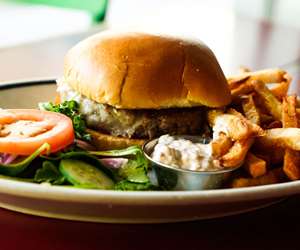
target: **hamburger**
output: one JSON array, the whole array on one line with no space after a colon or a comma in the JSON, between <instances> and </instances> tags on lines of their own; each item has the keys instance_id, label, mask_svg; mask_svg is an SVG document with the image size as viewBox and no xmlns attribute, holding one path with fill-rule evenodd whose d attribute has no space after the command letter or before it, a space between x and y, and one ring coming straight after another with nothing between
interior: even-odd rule
<instances>
[{"instance_id":1,"label":"hamburger","mask_svg":"<svg viewBox=\"0 0 300 250\"><path fill-rule=\"evenodd\" d=\"M101 149L114 149L123 148L130 145L143 144L145 140L165 134L177 135L184 134L201 134L205 123L207 107L221 107L230 103L231 99L230 93L225 76L213 52L203 42L182 39L175 37L141 33L115 33L108 31L94 35L79 43L68 52L65 58L63 78L58 80L58 91L61 101L76 100L80 105L80 112L85 119L94 144Z\"/></svg>"}]
</instances>

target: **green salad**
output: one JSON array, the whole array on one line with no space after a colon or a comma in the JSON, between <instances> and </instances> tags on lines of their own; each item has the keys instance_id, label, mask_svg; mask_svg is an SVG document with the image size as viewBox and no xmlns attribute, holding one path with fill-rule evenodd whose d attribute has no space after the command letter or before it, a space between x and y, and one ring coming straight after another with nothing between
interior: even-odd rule
<instances>
[{"instance_id":1,"label":"green salad","mask_svg":"<svg viewBox=\"0 0 300 250\"><path fill-rule=\"evenodd\" d=\"M74 131L75 139L68 146L54 152L51 151L51 143L45 142L29 155L20 155L7 152L0 152L0 174L2 178L38 183L48 183L52 185L73 186L77 188L120 190L149 190L158 189L151 182L148 176L149 164L143 153L142 149L138 146L133 146L120 150L98 151L90 144L91 136L86 131L86 125L84 120L78 112L79 106L77 102L73 101L66 101L57 105L50 103L43 103L39 105L41 112L49 111L63 114L71 119ZM10 116L14 117L13 110L8 110ZM0 132L5 130L5 128L1 130L1 112L0 114ZM22 130L23 135L28 130ZM3 117L8 117L6 112ZM31 125L35 129L36 124ZM18 126L18 121L14 121ZM1 139L0 141L0 151L1 149ZM31 139L25 138L24 141ZM9 136L4 138L11 138Z\"/></svg>"}]
</instances>

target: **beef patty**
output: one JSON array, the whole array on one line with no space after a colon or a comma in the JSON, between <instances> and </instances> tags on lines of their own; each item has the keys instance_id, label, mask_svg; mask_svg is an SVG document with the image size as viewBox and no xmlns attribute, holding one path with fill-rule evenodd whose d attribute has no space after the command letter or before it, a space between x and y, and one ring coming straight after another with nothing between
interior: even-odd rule
<instances>
[{"instance_id":1,"label":"beef patty","mask_svg":"<svg viewBox=\"0 0 300 250\"><path fill-rule=\"evenodd\" d=\"M69 87L66 83L60 82L58 90L60 94L61 101L74 100L80 104L80 112L84 117L87 123L87 126L95 130L117 136L132 138L153 138L165 134L200 134L205 115L205 107L183 108L175 108L155 110L150 109L140 110L133 110L117 109L111 106L105 104L101 104L91 100L86 97L81 95Z\"/></svg>"},{"instance_id":2,"label":"beef patty","mask_svg":"<svg viewBox=\"0 0 300 250\"><path fill-rule=\"evenodd\" d=\"M120 136L132 138L153 138L165 134L200 134L203 120L203 112L201 108L172 109L152 110L131 110L117 109L104 105L107 113L106 115L107 119L102 119L102 122L95 123L90 121L89 117L86 117L87 123L91 128L117 136Z\"/></svg>"}]
</instances>

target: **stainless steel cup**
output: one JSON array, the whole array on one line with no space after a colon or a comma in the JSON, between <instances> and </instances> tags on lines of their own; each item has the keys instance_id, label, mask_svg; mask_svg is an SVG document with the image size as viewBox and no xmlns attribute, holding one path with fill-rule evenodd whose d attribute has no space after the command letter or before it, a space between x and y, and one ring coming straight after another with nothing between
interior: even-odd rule
<instances>
[{"instance_id":1,"label":"stainless steel cup","mask_svg":"<svg viewBox=\"0 0 300 250\"><path fill-rule=\"evenodd\" d=\"M149 141L144 144L143 149L146 158L151 162L152 169L151 178L153 183L157 182L161 188L168 190L199 190L216 189L221 187L223 183L227 180L231 173L238 168L220 170L216 171L194 171L177 168L158 162L153 160L151 156L155 146L158 142L158 138ZM196 136L175 136L178 138L186 139L190 140L194 142L198 142L203 143L203 138Z\"/></svg>"}]
</instances>

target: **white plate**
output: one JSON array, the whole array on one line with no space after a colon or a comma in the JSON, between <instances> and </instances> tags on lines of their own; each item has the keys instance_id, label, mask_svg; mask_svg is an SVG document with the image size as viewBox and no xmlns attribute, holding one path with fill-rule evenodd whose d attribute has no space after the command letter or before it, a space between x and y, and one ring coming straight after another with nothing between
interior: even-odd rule
<instances>
[{"instance_id":1,"label":"white plate","mask_svg":"<svg viewBox=\"0 0 300 250\"><path fill-rule=\"evenodd\" d=\"M153 223L185 221L220 217L249 211L269 205L291 195L300 193L300 181L286 183L247 188L211 190L207 191L169 191L127 192L121 191L87 190L54 186L48 186L0 179L0 206L12 210L35 215L73 220L116 223ZM6 84L0 85L0 108L34 108L38 102L43 101L53 100L55 95L54 80L44 80Z\"/></svg>"}]
</instances>

